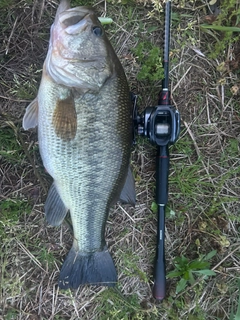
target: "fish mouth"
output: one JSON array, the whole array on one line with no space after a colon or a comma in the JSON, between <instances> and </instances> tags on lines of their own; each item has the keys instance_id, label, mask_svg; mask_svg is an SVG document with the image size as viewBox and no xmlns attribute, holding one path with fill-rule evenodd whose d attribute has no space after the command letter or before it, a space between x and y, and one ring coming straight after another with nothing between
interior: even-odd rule
<instances>
[{"instance_id":1,"label":"fish mouth","mask_svg":"<svg viewBox=\"0 0 240 320\"><path fill-rule=\"evenodd\" d=\"M59 19L60 23L64 25L65 29L65 33L66 32L71 35L76 34L86 29L86 28L89 23L89 19L88 18L95 12L89 7L77 7L75 8L69 9L63 12L59 15Z\"/></svg>"}]
</instances>

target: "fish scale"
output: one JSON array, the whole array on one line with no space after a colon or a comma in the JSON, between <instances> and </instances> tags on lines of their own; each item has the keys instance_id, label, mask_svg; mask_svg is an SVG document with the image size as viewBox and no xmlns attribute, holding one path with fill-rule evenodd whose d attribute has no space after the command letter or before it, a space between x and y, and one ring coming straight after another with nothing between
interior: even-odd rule
<instances>
[{"instance_id":1,"label":"fish scale","mask_svg":"<svg viewBox=\"0 0 240 320\"><path fill-rule=\"evenodd\" d=\"M124 202L135 203L134 181L129 167L132 138L132 106L127 81L122 67L102 28L100 23L91 9L84 7L70 9L69 2L63 0L60 4L52 27L48 54L43 67L43 74L37 97L27 108L23 121L23 127L27 129L38 124L38 135L40 151L44 166L54 181L49 191L45 206L46 219L51 225L56 226L60 225L69 209L73 227L73 245L64 262L60 273L59 282L60 288L76 288L80 285L88 283L98 285L112 286L117 280L116 270L105 242L105 228L110 206L120 198ZM95 35L95 28L99 28Z\"/></svg>"},{"instance_id":2,"label":"fish scale","mask_svg":"<svg viewBox=\"0 0 240 320\"><path fill-rule=\"evenodd\" d=\"M86 103L84 97L75 100L75 104L78 120L78 127L76 136L73 140L64 142L55 135L52 123L52 118L54 107L49 91L55 98L58 93L59 89L55 92L55 85L49 81L49 89L47 79L39 90L39 96L44 97L44 101L38 100L44 107L39 110L39 142L42 158L47 171L51 174L55 181L60 196L70 211L74 230L74 236L78 243L79 250L92 251L102 248L102 230L105 227L98 228L105 223L105 217L110 204L114 199L114 193L119 187L119 183L123 184L123 178L121 174L121 166L125 167L124 173L126 172L129 162L130 149L128 140L131 139L131 109L129 101L122 101L124 109L118 115L118 105L114 106L115 99L109 93L107 96L103 89L103 93L105 105L110 107L102 109L102 104L101 95L86 94ZM121 82L113 81L113 84L106 90L112 93L111 87L119 86L119 94L121 94ZM125 133L119 140L119 130ZM124 141L120 140L125 140L129 148L124 148ZM93 122L92 119L95 114L97 119ZM49 122L46 118L46 114L49 114ZM45 146L49 146L46 153ZM79 184L79 177L81 177L81 184ZM50 167L54 166L54 172ZM87 239L83 242L79 239ZM124 158L118 156L123 154ZM94 198L94 209L92 204ZM68 90L63 89L67 94ZM94 211L94 217L91 216ZM88 224L86 220L91 221ZM52 112L48 112L52 108ZM43 117L44 121L40 121Z\"/></svg>"}]
</instances>

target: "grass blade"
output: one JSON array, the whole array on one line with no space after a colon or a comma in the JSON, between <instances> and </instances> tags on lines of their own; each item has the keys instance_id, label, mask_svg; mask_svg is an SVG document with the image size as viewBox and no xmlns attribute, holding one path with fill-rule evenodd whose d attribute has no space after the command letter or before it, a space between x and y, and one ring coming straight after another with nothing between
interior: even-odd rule
<instances>
[{"instance_id":1,"label":"grass blade","mask_svg":"<svg viewBox=\"0 0 240 320\"><path fill-rule=\"evenodd\" d=\"M239 294L239 298L237 312L234 318L234 320L240 320L240 294ZM239 291L240 293L240 279L238 279L238 285Z\"/></svg>"},{"instance_id":2,"label":"grass blade","mask_svg":"<svg viewBox=\"0 0 240 320\"><path fill-rule=\"evenodd\" d=\"M216 25L212 25L204 24L200 26L202 27L200 28L206 29L210 29L218 31L229 32L240 32L240 28L238 27L231 27Z\"/></svg>"}]
</instances>

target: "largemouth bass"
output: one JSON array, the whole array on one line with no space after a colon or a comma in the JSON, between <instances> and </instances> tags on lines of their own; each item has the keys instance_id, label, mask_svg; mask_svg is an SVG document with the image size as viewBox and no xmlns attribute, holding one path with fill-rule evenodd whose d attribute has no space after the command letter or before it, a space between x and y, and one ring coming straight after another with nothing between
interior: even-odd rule
<instances>
[{"instance_id":1,"label":"largemouth bass","mask_svg":"<svg viewBox=\"0 0 240 320\"><path fill-rule=\"evenodd\" d=\"M112 258L108 251L105 240L105 228L110 206L120 199L125 202L134 204L135 200L134 181L129 167L132 138L132 106L127 81L122 66L106 36L103 28L92 9L85 7L70 8L70 1L61 1L51 30L49 49L43 67L42 78L37 97L27 108L23 120L23 126L25 130L38 126L38 135L40 152L44 166L54 180L48 194L45 206L45 213L48 223L54 226L60 226L69 209L73 226L74 238L72 247L64 262L60 273L59 282L60 288L76 288L82 284L90 284L112 286L117 282L117 274Z\"/></svg>"}]
</instances>

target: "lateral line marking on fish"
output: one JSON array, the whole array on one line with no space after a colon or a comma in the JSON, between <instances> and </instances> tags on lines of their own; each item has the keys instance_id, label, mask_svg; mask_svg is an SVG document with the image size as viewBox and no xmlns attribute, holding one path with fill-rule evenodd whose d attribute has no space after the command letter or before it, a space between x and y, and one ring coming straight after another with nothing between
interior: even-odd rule
<instances>
[{"instance_id":1,"label":"lateral line marking on fish","mask_svg":"<svg viewBox=\"0 0 240 320\"><path fill-rule=\"evenodd\" d=\"M56 135L62 139L65 140L72 140L76 136L77 126L77 116L75 108L75 103L73 98L70 94L70 96L63 100L58 100L56 104L56 108L55 108L52 121L54 126Z\"/></svg>"}]
</instances>

